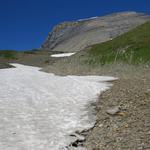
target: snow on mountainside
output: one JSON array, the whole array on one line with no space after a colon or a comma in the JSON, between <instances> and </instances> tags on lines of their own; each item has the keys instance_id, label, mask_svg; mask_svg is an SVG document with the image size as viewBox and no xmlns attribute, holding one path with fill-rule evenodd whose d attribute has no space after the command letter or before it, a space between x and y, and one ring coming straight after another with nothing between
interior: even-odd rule
<instances>
[{"instance_id":1,"label":"snow on mountainside","mask_svg":"<svg viewBox=\"0 0 150 150\"><path fill-rule=\"evenodd\" d=\"M82 130L91 127L94 123L94 117L86 108L87 104L91 102L96 101L98 94L107 89L112 85L104 82L107 81L114 80L114 77L88 76L65 76L63 77L52 74L45 73L40 71L39 72L40 68L15 64L11 64L17 68L1 69L0 72L0 127L3 130L0 130L0 150L59 150L68 145L72 141L77 140L68 136L73 133L77 130Z\"/></svg>"},{"instance_id":2,"label":"snow on mountainside","mask_svg":"<svg viewBox=\"0 0 150 150\"><path fill-rule=\"evenodd\" d=\"M53 57L57 57L55 58L60 57L68 57L74 55L76 53L63 53L59 54L54 54L50 56Z\"/></svg>"}]
</instances>

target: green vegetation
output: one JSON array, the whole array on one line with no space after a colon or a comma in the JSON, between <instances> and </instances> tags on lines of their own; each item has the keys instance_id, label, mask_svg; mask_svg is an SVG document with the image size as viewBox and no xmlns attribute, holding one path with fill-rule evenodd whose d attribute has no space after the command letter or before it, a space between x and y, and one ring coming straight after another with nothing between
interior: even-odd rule
<instances>
[{"instance_id":1,"label":"green vegetation","mask_svg":"<svg viewBox=\"0 0 150 150\"><path fill-rule=\"evenodd\" d=\"M0 56L1 58L10 59L16 59L17 58L17 54L18 52L17 51L9 50L0 50Z\"/></svg>"},{"instance_id":2,"label":"green vegetation","mask_svg":"<svg viewBox=\"0 0 150 150\"><path fill-rule=\"evenodd\" d=\"M131 64L141 64L149 63L150 61L150 22L148 22L127 33L120 36L110 41L99 44L93 45L91 49L90 47L87 51L87 54L84 55L88 57L84 60L84 63L91 65L101 64L104 65L104 64L120 62Z\"/></svg>"},{"instance_id":3,"label":"green vegetation","mask_svg":"<svg viewBox=\"0 0 150 150\"><path fill-rule=\"evenodd\" d=\"M150 22L147 23L142 25L129 32L122 35L112 40L99 44L93 45L88 47L84 50L80 51L74 55L73 56L60 59L56 60L53 64L49 65L43 69L45 71L63 75L70 74L80 75L91 74L106 74L112 73L114 76L114 72L118 73L119 72L123 72L123 76L125 71L128 75L130 71L131 73L139 67L140 68L149 68L150 66Z\"/></svg>"},{"instance_id":4,"label":"green vegetation","mask_svg":"<svg viewBox=\"0 0 150 150\"><path fill-rule=\"evenodd\" d=\"M9 59L17 59L20 55L24 56L24 53L26 55L35 54L37 54L35 53L39 50L36 49L32 49L34 50L19 51L11 50L0 50L0 58Z\"/></svg>"}]
</instances>

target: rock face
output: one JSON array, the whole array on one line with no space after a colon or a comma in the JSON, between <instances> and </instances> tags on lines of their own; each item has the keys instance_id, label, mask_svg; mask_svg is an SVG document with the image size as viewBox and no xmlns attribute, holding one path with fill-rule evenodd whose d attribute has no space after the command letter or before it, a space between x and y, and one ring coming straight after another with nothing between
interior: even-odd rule
<instances>
[{"instance_id":1,"label":"rock face","mask_svg":"<svg viewBox=\"0 0 150 150\"><path fill-rule=\"evenodd\" d=\"M95 17L87 19L75 21L76 22L65 22L58 25L49 33L48 37L44 43L41 47L41 49L52 51L70 52L74 52L79 51L85 48L90 45L107 41L112 39L148 21L150 21L150 16L146 15L142 13L130 12L123 12L119 13L116 13L102 17Z\"/></svg>"}]
</instances>

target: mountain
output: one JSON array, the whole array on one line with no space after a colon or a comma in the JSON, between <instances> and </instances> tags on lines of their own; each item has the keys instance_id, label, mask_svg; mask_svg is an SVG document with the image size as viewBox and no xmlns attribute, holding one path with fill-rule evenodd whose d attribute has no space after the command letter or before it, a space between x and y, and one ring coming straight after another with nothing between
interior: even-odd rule
<instances>
[{"instance_id":1,"label":"mountain","mask_svg":"<svg viewBox=\"0 0 150 150\"><path fill-rule=\"evenodd\" d=\"M72 52L74 52L82 50L90 45L91 45L108 41L113 39L122 34L127 32L132 29L150 20L150 16L143 14L145 13L127 12L123 12L119 13L116 13L101 17L96 17L85 19L77 20L79 21L67 22L61 23L54 27L52 31L49 34L46 40L42 46L41 45L41 49L51 51Z\"/></svg>"},{"instance_id":2,"label":"mountain","mask_svg":"<svg viewBox=\"0 0 150 150\"><path fill-rule=\"evenodd\" d=\"M107 70L109 73L109 70L113 70L114 68L112 64L117 68L116 72L121 69L125 69L119 66L118 70L117 65L124 64L133 66L141 65L145 65L146 67L150 66L150 22L146 22L148 23L143 24L128 32L121 35L109 41L89 46L83 50L78 52L72 56L71 57L67 57L57 61L53 64L46 67L42 69L47 72L54 72L57 74L61 74L59 73L66 74L88 74L93 73L91 74L102 72L102 66L109 66L111 67Z\"/></svg>"}]
</instances>

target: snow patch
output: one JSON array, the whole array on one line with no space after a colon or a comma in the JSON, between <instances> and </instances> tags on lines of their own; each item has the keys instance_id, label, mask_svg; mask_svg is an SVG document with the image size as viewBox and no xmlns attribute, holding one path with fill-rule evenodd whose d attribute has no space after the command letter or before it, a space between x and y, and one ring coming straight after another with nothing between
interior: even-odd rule
<instances>
[{"instance_id":1,"label":"snow patch","mask_svg":"<svg viewBox=\"0 0 150 150\"><path fill-rule=\"evenodd\" d=\"M114 80L114 77L84 76L67 76L63 77L38 71L42 68L21 65L19 64L11 64L17 68L1 69L0 72L0 139L0 150L22 150L20 149L28 150L61 150L70 143L74 141L69 135L73 133L77 130L81 131L81 130L89 128L93 126L94 122L90 120L89 112L86 107L89 103L97 100L99 94L103 91L107 90L111 85L111 84L103 82L106 81Z\"/></svg>"},{"instance_id":2,"label":"snow patch","mask_svg":"<svg viewBox=\"0 0 150 150\"><path fill-rule=\"evenodd\" d=\"M59 54L54 54L50 56L53 57L59 57L57 58L62 57L69 57L75 54L76 53L63 53Z\"/></svg>"},{"instance_id":3,"label":"snow patch","mask_svg":"<svg viewBox=\"0 0 150 150\"><path fill-rule=\"evenodd\" d=\"M84 21L96 19L99 17L97 15L96 17L92 17L84 19L80 19L77 21Z\"/></svg>"}]
</instances>

